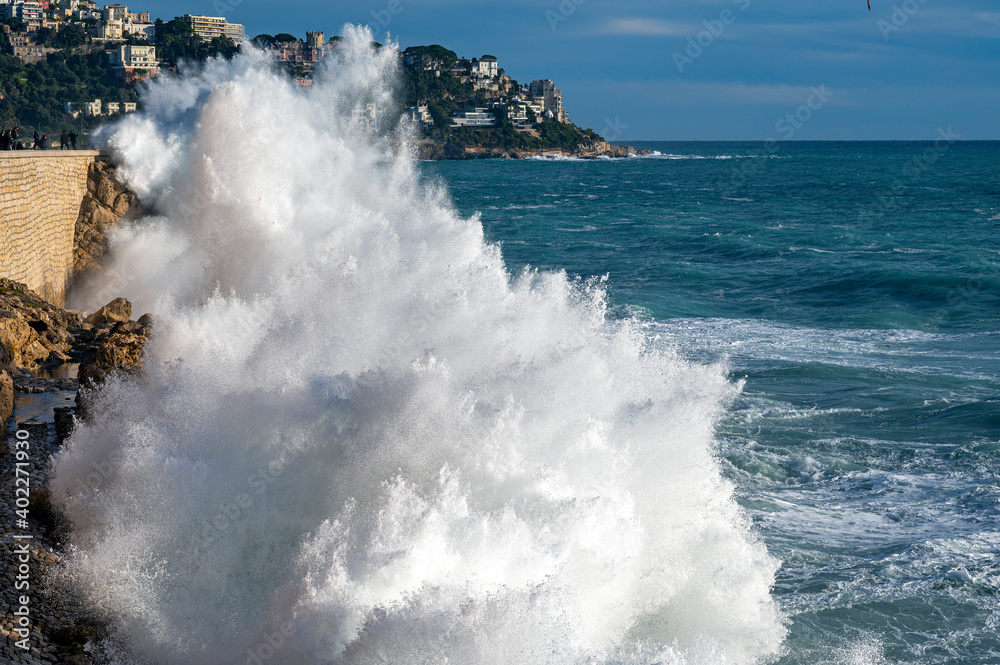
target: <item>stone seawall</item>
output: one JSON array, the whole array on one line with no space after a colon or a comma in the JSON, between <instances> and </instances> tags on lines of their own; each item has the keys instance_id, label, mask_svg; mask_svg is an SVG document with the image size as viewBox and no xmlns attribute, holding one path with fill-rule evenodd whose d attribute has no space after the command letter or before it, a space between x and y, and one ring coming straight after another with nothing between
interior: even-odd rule
<instances>
[{"instance_id":1,"label":"stone seawall","mask_svg":"<svg viewBox=\"0 0 1000 665\"><path fill-rule=\"evenodd\" d=\"M104 248L103 229L138 205L134 196L115 181L113 168L95 151L0 151L0 277L21 282L53 304L62 305L75 270L90 268L100 257Z\"/></svg>"},{"instance_id":2,"label":"stone seawall","mask_svg":"<svg viewBox=\"0 0 1000 665\"><path fill-rule=\"evenodd\" d=\"M80 206L87 189L87 171L98 155L97 151L77 151L67 152L9 151L0 153L0 270L0 276L24 283L50 302L62 304L73 269L73 243Z\"/></svg>"}]
</instances>

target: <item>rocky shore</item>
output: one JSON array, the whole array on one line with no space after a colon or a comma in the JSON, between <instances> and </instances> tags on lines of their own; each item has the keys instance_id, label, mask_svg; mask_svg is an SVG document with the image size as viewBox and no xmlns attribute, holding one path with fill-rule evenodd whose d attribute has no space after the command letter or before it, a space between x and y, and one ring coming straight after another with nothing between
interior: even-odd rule
<instances>
[{"instance_id":1,"label":"rocky shore","mask_svg":"<svg viewBox=\"0 0 1000 665\"><path fill-rule=\"evenodd\" d=\"M419 143L417 147L418 159L435 161L444 160L495 159L523 159L532 157L559 156L570 158L587 159L625 158L652 154L651 150L604 142L586 143L573 150L550 148L532 150L518 149L507 150L465 145L454 143L442 143L427 140Z\"/></svg>"},{"instance_id":2,"label":"rocky shore","mask_svg":"<svg viewBox=\"0 0 1000 665\"><path fill-rule=\"evenodd\" d=\"M114 166L109 162L99 158L89 167L87 177L87 192L82 201L74 232L73 265L74 278L79 279L87 273L100 267L108 246L107 231L123 219L134 219L140 217L144 212L138 197L118 180Z\"/></svg>"},{"instance_id":3,"label":"rocky shore","mask_svg":"<svg viewBox=\"0 0 1000 665\"><path fill-rule=\"evenodd\" d=\"M91 663L97 637L104 633L104 621L88 612L59 573L69 527L51 505L46 487L51 460L80 419L86 418L85 392L79 387L98 385L113 371L141 372L144 345L152 331L153 317L147 314L133 322L130 302L120 297L86 318L79 312L65 310L50 304L18 282L0 279L0 419L6 434L0 453L0 531L6 547L2 560L3 583L0 592L0 663L68 663L81 665ZM21 522L16 501L17 461L29 463L30 492L27 525ZM30 621L29 649L24 649L17 616L23 595L28 593ZM31 586L26 592L15 587L23 570L19 558L26 556ZM41 406L24 415L15 410L15 400L27 397ZM17 431L27 432L28 456L16 457ZM16 421L7 425L13 410Z\"/></svg>"}]
</instances>

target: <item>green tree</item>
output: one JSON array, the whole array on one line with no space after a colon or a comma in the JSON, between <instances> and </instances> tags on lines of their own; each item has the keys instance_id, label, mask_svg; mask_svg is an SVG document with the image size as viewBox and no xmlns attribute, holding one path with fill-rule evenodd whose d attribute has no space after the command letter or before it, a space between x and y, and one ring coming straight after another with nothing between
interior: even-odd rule
<instances>
[{"instance_id":1,"label":"green tree","mask_svg":"<svg viewBox=\"0 0 1000 665\"><path fill-rule=\"evenodd\" d=\"M275 42L275 37L266 33L262 33L252 39L253 44L259 48L264 49L268 49L272 47Z\"/></svg>"}]
</instances>

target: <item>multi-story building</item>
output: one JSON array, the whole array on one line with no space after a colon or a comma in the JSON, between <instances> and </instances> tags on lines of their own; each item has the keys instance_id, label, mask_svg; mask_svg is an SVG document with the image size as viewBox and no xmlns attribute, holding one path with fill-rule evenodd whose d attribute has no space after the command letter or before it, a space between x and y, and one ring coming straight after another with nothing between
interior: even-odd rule
<instances>
[{"instance_id":1,"label":"multi-story building","mask_svg":"<svg viewBox=\"0 0 1000 665\"><path fill-rule=\"evenodd\" d=\"M498 76L499 72L498 60L493 56L485 55L481 59L472 59L472 75L477 76L491 78Z\"/></svg>"},{"instance_id":2,"label":"multi-story building","mask_svg":"<svg viewBox=\"0 0 1000 665\"><path fill-rule=\"evenodd\" d=\"M140 12L138 13L130 13L129 18L130 22L135 23L146 24L150 23L150 14L147 12Z\"/></svg>"},{"instance_id":3,"label":"multi-story building","mask_svg":"<svg viewBox=\"0 0 1000 665\"><path fill-rule=\"evenodd\" d=\"M307 37L305 42L299 40L288 42L278 42L272 45L271 52L274 59L280 62L294 63L303 66L307 69L311 69L317 64L333 49L332 45L324 42L324 32L306 32Z\"/></svg>"},{"instance_id":4,"label":"multi-story building","mask_svg":"<svg viewBox=\"0 0 1000 665\"><path fill-rule=\"evenodd\" d=\"M35 64L45 61L48 54L56 52L57 49L45 46L32 44L16 46L11 47L12 54L26 63Z\"/></svg>"},{"instance_id":5,"label":"multi-story building","mask_svg":"<svg viewBox=\"0 0 1000 665\"><path fill-rule=\"evenodd\" d=\"M103 17L105 21L113 21L130 22L130 15L127 6L119 4L111 4L105 6L103 10Z\"/></svg>"},{"instance_id":6,"label":"multi-story building","mask_svg":"<svg viewBox=\"0 0 1000 665\"><path fill-rule=\"evenodd\" d=\"M542 111L540 106L531 102L527 102L515 97L510 102L507 106L507 116L516 129L530 129L535 124L531 119L532 117L536 118L540 116ZM531 112L529 115L529 108Z\"/></svg>"},{"instance_id":7,"label":"multi-story building","mask_svg":"<svg viewBox=\"0 0 1000 665\"><path fill-rule=\"evenodd\" d=\"M213 17L187 14L175 19L186 22L200 38L208 40L223 36L227 37L236 42L241 42L244 37L244 25L228 23L224 17Z\"/></svg>"},{"instance_id":8,"label":"multi-story building","mask_svg":"<svg viewBox=\"0 0 1000 665\"><path fill-rule=\"evenodd\" d=\"M466 111L457 113L452 115L453 127L491 127L496 125L496 116L485 108L476 108L472 111Z\"/></svg>"},{"instance_id":9,"label":"multi-story building","mask_svg":"<svg viewBox=\"0 0 1000 665\"><path fill-rule=\"evenodd\" d=\"M24 23L36 28L40 26L44 11L43 3L32 0L28 0L24 2L16 2L11 4L11 18L18 18Z\"/></svg>"},{"instance_id":10,"label":"multi-story building","mask_svg":"<svg viewBox=\"0 0 1000 665\"><path fill-rule=\"evenodd\" d=\"M157 75L159 71L159 64L156 57L156 47L152 45L125 45L120 46L110 54L110 66L117 76L125 82L130 83L137 80L144 80Z\"/></svg>"},{"instance_id":11,"label":"multi-story building","mask_svg":"<svg viewBox=\"0 0 1000 665\"><path fill-rule=\"evenodd\" d=\"M428 125L433 123L433 119L426 105L418 106L409 107L405 110L405 114L412 122Z\"/></svg>"},{"instance_id":12,"label":"multi-story building","mask_svg":"<svg viewBox=\"0 0 1000 665\"><path fill-rule=\"evenodd\" d=\"M22 32L12 32L8 25L4 25L3 27L11 47L35 45L35 36Z\"/></svg>"},{"instance_id":13,"label":"multi-story building","mask_svg":"<svg viewBox=\"0 0 1000 665\"><path fill-rule=\"evenodd\" d=\"M533 81L529 87L529 91L532 97L539 101L545 116L550 119L556 120L563 123L567 122L566 112L563 106L561 91L556 88L554 82L548 79Z\"/></svg>"},{"instance_id":14,"label":"multi-story building","mask_svg":"<svg viewBox=\"0 0 1000 665\"><path fill-rule=\"evenodd\" d=\"M306 39L305 43L308 48L322 48L325 46L324 41L325 32L321 31L306 31Z\"/></svg>"},{"instance_id":15,"label":"multi-story building","mask_svg":"<svg viewBox=\"0 0 1000 665\"><path fill-rule=\"evenodd\" d=\"M124 25L122 21L117 19L106 20L98 24L95 35L97 39L116 41L124 40Z\"/></svg>"},{"instance_id":16,"label":"multi-story building","mask_svg":"<svg viewBox=\"0 0 1000 665\"><path fill-rule=\"evenodd\" d=\"M82 110L86 115L97 116L103 115L102 109L106 108L108 114L119 112L128 113L136 111L137 104L134 102L108 102L104 105L100 99L89 102L80 103L70 102L64 103L64 112L75 118L78 117Z\"/></svg>"},{"instance_id":17,"label":"multi-story building","mask_svg":"<svg viewBox=\"0 0 1000 665\"><path fill-rule=\"evenodd\" d=\"M155 24L132 22L129 27L128 32L132 35L146 40L150 42L155 42Z\"/></svg>"}]
</instances>

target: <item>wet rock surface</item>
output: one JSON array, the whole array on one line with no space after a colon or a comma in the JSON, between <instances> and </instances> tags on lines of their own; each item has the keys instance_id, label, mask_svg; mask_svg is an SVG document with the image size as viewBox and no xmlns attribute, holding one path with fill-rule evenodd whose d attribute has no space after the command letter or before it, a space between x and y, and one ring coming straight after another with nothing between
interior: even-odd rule
<instances>
[{"instance_id":1,"label":"wet rock surface","mask_svg":"<svg viewBox=\"0 0 1000 665\"><path fill-rule=\"evenodd\" d=\"M80 405L80 384L93 388L117 370L141 375L144 345L152 329L152 315L143 315L144 323L129 320L132 305L123 298L116 299L97 312L92 323L84 321L83 314L58 308L18 283L0 279L0 417L5 423L18 395L32 395L34 400L58 395L65 405L75 391L78 407L54 405L46 412L52 420L20 416L16 408L0 452L0 533L5 545L0 564L3 579L0 599L0 663L51 663L92 664L98 638L106 633L105 624L81 605L60 571L69 526L49 502L47 483L51 460L83 416L85 404ZM30 622L27 645L22 641L18 613L25 591L15 588L22 574L21 559L27 559L30 586L28 590ZM22 487L27 477L30 491L28 510L18 504L17 487ZM58 371L77 367L79 379L73 371Z\"/></svg>"}]
</instances>

